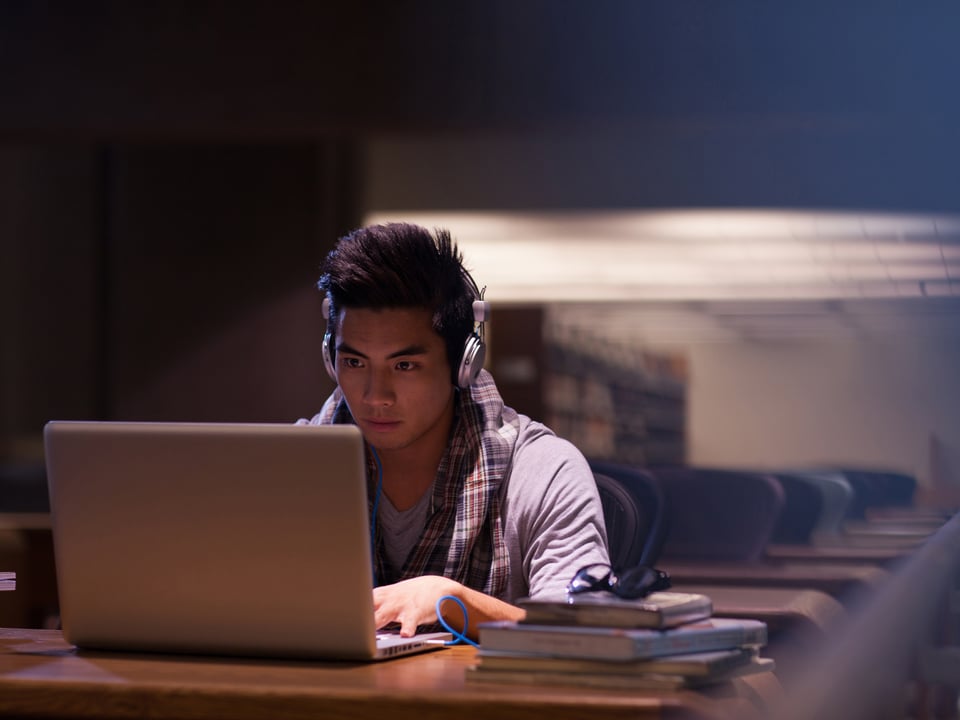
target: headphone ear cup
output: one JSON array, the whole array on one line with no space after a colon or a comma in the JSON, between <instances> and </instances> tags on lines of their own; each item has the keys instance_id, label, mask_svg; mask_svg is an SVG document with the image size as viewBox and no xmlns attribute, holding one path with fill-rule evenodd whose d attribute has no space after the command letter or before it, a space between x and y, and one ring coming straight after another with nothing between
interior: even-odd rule
<instances>
[{"instance_id":1,"label":"headphone ear cup","mask_svg":"<svg viewBox=\"0 0 960 720\"><path fill-rule=\"evenodd\" d=\"M327 373L332 380L336 383L338 382L334 359L333 340L330 330L331 325L330 314L330 299L327 294L323 299L321 309L323 317L327 319L327 329L324 335L322 343L322 356L324 365Z\"/></svg>"},{"instance_id":2,"label":"headphone ear cup","mask_svg":"<svg viewBox=\"0 0 960 720\"><path fill-rule=\"evenodd\" d=\"M473 333L467 339L457 372L457 386L462 389L470 387L476 380L484 364L486 348L484 342L477 334Z\"/></svg>"},{"instance_id":3,"label":"headphone ear cup","mask_svg":"<svg viewBox=\"0 0 960 720\"><path fill-rule=\"evenodd\" d=\"M322 344L322 357L326 371L332 380L336 383L338 382L334 360L331 348L332 342L331 332L327 331L324 336Z\"/></svg>"}]
</instances>

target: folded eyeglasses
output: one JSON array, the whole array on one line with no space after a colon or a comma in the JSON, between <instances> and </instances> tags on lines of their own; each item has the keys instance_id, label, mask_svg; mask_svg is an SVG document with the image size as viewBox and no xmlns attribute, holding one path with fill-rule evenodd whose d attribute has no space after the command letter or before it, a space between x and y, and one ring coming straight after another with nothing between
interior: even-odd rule
<instances>
[{"instance_id":1,"label":"folded eyeglasses","mask_svg":"<svg viewBox=\"0 0 960 720\"><path fill-rule=\"evenodd\" d=\"M649 566L638 566L616 573L609 564L595 563L583 567L577 572L567 586L567 593L572 594L603 591L608 591L623 599L634 599L644 597L652 592L668 589L671 585L669 573Z\"/></svg>"}]
</instances>

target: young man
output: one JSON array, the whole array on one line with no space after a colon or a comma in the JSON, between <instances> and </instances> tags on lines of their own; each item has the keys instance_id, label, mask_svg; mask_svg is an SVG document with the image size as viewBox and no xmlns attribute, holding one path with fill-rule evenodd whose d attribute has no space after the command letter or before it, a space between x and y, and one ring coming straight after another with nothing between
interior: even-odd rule
<instances>
[{"instance_id":1,"label":"young man","mask_svg":"<svg viewBox=\"0 0 960 720\"><path fill-rule=\"evenodd\" d=\"M482 338L475 332L475 319L483 319L486 307L474 283L450 234L405 223L366 227L341 238L324 263L319 284L328 304L328 333L324 340L325 362L338 387L310 423L354 423L360 428L368 447L371 504L375 534L375 606L377 627L399 622L404 636L437 622L435 606L444 595L460 599L468 612L468 631L473 636L479 621L521 619L523 611L511 603L521 596L563 592L568 581L585 564L608 561L602 510L592 473L580 452L542 425L504 406L491 376L480 368L483 360ZM445 603L441 612L452 625L463 626L455 606Z\"/></svg>"}]
</instances>

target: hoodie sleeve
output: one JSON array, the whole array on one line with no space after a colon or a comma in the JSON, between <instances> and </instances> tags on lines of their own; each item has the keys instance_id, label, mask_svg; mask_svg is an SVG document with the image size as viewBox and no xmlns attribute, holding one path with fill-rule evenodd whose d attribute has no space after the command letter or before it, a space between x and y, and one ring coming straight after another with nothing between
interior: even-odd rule
<instances>
[{"instance_id":1,"label":"hoodie sleeve","mask_svg":"<svg viewBox=\"0 0 960 720\"><path fill-rule=\"evenodd\" d=\"M543 425L529 420L521 432L506 490L505 533L511 554L511 581L507 599L512 602L525 595L534 596L562 593L575 572L587 564L608 562L607 542L602 507L593 474L582 454L569 442L557 437Z\"/></svg>"}]
</instances>

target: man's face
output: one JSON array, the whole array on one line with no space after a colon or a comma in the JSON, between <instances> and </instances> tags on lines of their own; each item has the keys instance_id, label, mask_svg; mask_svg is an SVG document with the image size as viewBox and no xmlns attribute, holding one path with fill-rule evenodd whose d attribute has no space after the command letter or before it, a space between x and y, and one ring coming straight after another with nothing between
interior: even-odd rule
<instances>
[{"instance_id":1,"label":"man's face","mask_svg":"<svg viewBox=\"0 0 960 720\"><path fill-rule=\"evenodd\" d=\"M339 330L336 337L336 364L338 381L350 411L367 441L379 450L421 449L432 453L446 445L452 414L454 392L444 341L432 328L431 312L425 309L370 309L344 308L339 315Z\"/></svg>"}]
</instances>

